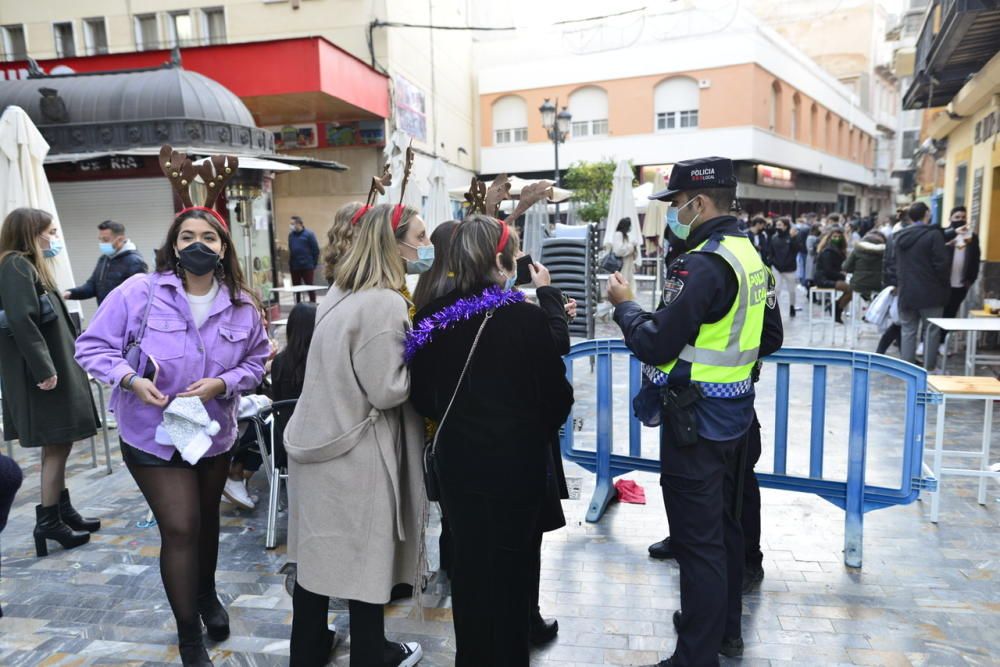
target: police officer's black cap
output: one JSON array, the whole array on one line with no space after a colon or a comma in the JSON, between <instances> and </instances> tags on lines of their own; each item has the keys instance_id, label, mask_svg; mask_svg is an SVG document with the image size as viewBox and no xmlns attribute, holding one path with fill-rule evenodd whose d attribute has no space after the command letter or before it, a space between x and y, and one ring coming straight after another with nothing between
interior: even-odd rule
<instances>
[{"instance_id":1,"label":"police officer's black cap","mask_svg":"<svg viewBox=\"0 0 1000 667\"><path fill-rule=\"evenodd\" d=\"M670 201L677 193L695 190L715 188L734 188L737 184L732 161L728 158L716 157L708 157L677 162L673 167L668 184L666 189L652 194L648 198L652 200Z\"/></svg>"}]
</instances>

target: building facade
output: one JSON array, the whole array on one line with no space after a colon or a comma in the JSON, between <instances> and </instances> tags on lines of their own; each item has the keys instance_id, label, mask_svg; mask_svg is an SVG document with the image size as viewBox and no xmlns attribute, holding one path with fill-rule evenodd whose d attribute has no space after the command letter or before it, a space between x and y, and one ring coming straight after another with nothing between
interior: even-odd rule
<instances>
[{"instance_id":1,"label":"building facade","mask_svg":"<svg viewBox=\"0 0 1000 667\"><path fill-rule=\"evenodd\" d=\"M400 145L411 143L417 154L408 192L418 204L430 191L429 175L436 159L443 160L449 188L467 184L476 167L471 36L462 30L430 30L427 25L461 27L467 24L466 3L461 0L437 0L433 3L413 3L402 0L271 0L250 3L233 0L87 0L71 3L30 3L17 0L0 0L0 81L28 77L30 55L45 73L95 72L155 66L169 59L172 47L180 47L184 67L214 79L238 95L252 113L257 125L272 132L279 152L344 164L349 171L307 170L278 174L274 180L273 234L280 249L287 239L289 215L300 215L322 240L337 207L351 200L365 200L371 177ZM79 221L90 226L98 221Z\"/></svg>"},{"instance_id":2,"label":"building facade","mask_svg":"<svg viewBox=\"0 0 1000 667\"><path fill-rule=\"evenodd\" d=\"M887 195L874 192L878 128L874 118L863 111L858 98L798 50L746 11L723 30L682 20L685 14L673 15L658 27L655 17L645 24L642 35L629 47L591 52L568 52L564 41L534 37L531 44L501 38L478 45L481 170L484 174L507 172L541 177L553 173L553 146L541 124L540 105L554 99L572 115L569 138L560 148L559 165L610 158L631 159L641 180L651 180L653 172L681 160L713 154L728 156L738 162L739 196L745 207L755 212L793 213L834 210L874 214L891 206ZM672 31L666 40L660 28Z\"/></svg>"}]
</instances>

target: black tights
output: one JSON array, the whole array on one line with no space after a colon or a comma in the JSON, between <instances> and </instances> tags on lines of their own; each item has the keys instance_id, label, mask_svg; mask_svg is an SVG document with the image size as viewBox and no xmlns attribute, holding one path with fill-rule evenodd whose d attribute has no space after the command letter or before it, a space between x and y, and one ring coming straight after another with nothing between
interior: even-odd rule
<instances>
[{"instance_id":1,"label":"black tights","mask_svg":"<svg viewBox=\"0 0 1000 667\"><path fill-rule=\"evenodd\" d=\"M220 527L219 506L230 463L228 453L199 461L194 468L180 468L128 465L129 469L150 507L157 522L161 538L160 569L163 584L180 633L200 631L197 603L198 594L214 591Z\"/></svg>"}]
</instances>

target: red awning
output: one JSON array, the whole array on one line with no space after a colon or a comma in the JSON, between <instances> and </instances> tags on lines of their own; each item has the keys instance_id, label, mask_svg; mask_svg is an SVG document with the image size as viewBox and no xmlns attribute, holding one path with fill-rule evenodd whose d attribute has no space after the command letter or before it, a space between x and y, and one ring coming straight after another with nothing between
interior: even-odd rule
<instances>
[{"instance_id":1,"label":"red awning","mask_svg":"<svg viewBox=\"0 0 1000 667\"><path fill-rule=\"evenodd\" d=\"M181 48L183 67L214 79L240 97L254 114L260 125L323 120L337 121L389 117L389 94L387 78L357 58L320 37ZM41 68L50 74L125 70L158 66L171 58L169 49L39 61ZM27 77L27 63L0 63L0 80Z\"/></svg>"}]
</instances>

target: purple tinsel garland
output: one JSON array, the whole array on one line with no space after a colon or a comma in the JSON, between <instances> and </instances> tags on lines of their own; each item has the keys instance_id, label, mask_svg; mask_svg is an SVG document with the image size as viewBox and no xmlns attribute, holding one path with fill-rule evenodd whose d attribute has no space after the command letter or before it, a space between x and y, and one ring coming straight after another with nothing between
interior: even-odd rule
<instances>
[{"instance_id":1,"label":"purple tinsel garland","mask_svg":"<svg viewBox=\"0 0 1000 667\"><path fill-rule=\"evenodd\" d=\"M423 320L407 334L405 342L404 361L409 365L417 351L430 342L436 330L444 330L482 313L525 300L525 295L519 291L504 291L498 285L486 289L481 294L460 299L453 304L444 308Z\"/></svg>"}]
</instances>

